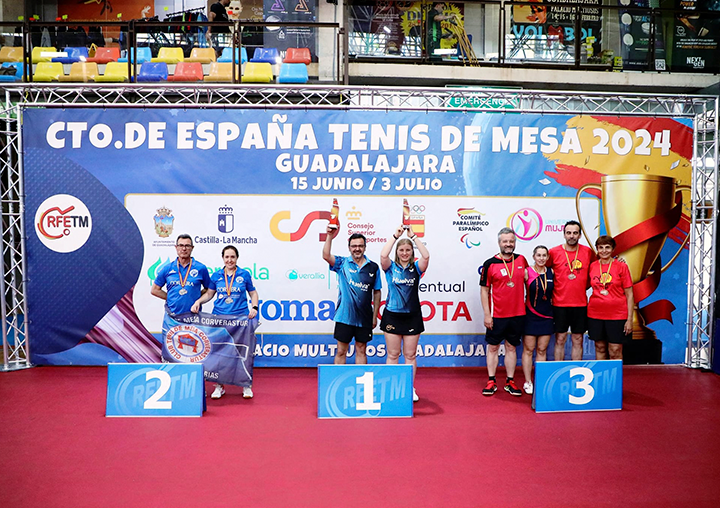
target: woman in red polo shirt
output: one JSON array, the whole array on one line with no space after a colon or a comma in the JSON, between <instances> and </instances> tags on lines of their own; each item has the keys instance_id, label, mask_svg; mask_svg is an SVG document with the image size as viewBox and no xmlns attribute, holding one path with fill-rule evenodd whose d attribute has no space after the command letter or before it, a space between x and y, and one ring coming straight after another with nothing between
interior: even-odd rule
<instances>
[{"instance_id":1,"label":"woman in red polo shirt","mask_svg":"<svg viewBox=\"0 0 720 508\"><path fill-rule=\"evenodd\" d=\"M590 265L589 274L592 291L588 304L588 330L589 338L595 342L596 360L608 359L608 352L610 359L622 359L623 344L629 339L632 332L632 320L634 305L634 300L632 286L632 279L626 263L616 261L612 256L617 242L611 237L603 234L595 242L597 253L599 259Z\"/></svg>"}]
</instances>

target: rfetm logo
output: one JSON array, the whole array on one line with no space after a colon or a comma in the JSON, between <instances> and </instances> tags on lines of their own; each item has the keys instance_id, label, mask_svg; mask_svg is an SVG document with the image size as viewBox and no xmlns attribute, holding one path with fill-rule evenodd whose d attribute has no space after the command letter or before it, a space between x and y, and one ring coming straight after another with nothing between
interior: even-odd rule
<instances>
[{"instance_id":1,"label":"rfetm logo","mask_svg":"<svg viewBox=\"0 0 720 508\"><path fill-rule=\"evenodd\" d=\"M329 221L331 217L331 213L327 211L317 211L311 212L306 215L297 231L290 233L286 233L280 230L279 224L283 221L291 219L291 212L286 210L278 212L271 218L270 225L270 230L273 236L280 241L291 242L297 241L303 238L307 232L311 224L316 220L325 220ZM319 241L324 242L327 234L324 232L319 234Z\"/></svg>"},{"instance_id":2,"label":"rfetm logo","mask_svg":"<svg viewBox=\"0 0 720 508\"><path fill-rule=\"evenodd\" d=\"M543 219L539 212L530 208L523 208L511 215L508 219L507 224L515 233L518 239L525 241L533 240L539 236L543 228Z\"/></svg>"},{"instance_id":3,"label":"rfetm logo","mask_svg":"<svg viewBox=\"0 0 720 508\"><path fill-rule=\"evenodd\" d=\"M68 253L78 250L87 242L92 230L92 218L88 209L83 202L73 196L65 194L58 194L48 198L38 207L35 217L35 228L39 239L44 245L55 252Z\"/></svg>"}]
</instances>

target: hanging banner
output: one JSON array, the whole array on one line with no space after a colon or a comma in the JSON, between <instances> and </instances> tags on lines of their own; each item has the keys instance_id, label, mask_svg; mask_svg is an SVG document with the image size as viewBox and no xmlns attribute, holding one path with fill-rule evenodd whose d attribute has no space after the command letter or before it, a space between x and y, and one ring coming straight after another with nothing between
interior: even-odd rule
<instances>
[{"instance_id":1,"label":"hanging banner","mask_svg":"<svg viewBox=\"0 0 720 508\"><path fill-rule=\"evenodd\" d=\"M331 252L348 256L347 236L361 232L367 239L367 257L377 263L382 246L407 215L432 255L419 287L425 327L417 353L420 366L484 366L485 346L478 268L498 251L497 232L504 227L513 227L518 239L516 251L530 259L535 245L555 246L563 242L562 227L569 219L583 222L588 244L605 231L615 236L632 273L639 313L647 324L638 335L653 341L663 363L682 363L686 347L684 319L679 309L686 309L687 239L693 132L689 121L637 116L629 117L448 112L158 109L78 109L31 109L24 112L23 130L26 203L29 328L33 338L32 361L37 364L104 364L108 362L157 362L160 357L165 302L149 294L159 269L176 259L175 241L179 233L189 233L195 246L192 255L212 273L223 268L221 249L232 244L240 250L238 266L249 271L260 298L258 319L263 323L254 352L257 366L308 366L331 362L337 345L332 336L338 281L321 254L335 199L340 227ZM385 362L385 343L378 329L367 350L371 362ZM653 199L624 199L628 191Z\"/></svg>"},{"instance_id":2,"label":"hanging banner","mask_svg":"<svg viewBox=\"0 0 720 508\"><path fill-rule=\"evenodd\" d=\"M252 386L253 356L255 349L255 330L258 325L257 319L250 320L245 317L226 316L202 313L188 313L171 315L166 311L163 322L162 335L162 359L170 363L199 363L203 365L205 379L216 383L243 386Z\"/></svg>"},{"instance_id":3,"label":"hanging banner","mask_svg":"<svg viewBox=\"0 0 720 508\"><path fill-rule=\"evenodd\" d=\"M289 48L308 48L313 56L316 55L316 31L313 27L291 26L266 26L264 30L264 47L276 48L283 53ZM264 0L264 22L296 22L311 23L316 21L316 0Z\"/></svg>"},{"instance_id":4,"label":"hanging banner","mask_svg":"<svg viewBox=\"0 0 720 508\"><path fill-rule=\"evenodd\" d=\"M687 11L687 14L679 14L675 16L672 55L672 70L684 72L693 71L711 73L717 73L720 69L720 59L718 55L718 49L720 42L720 7L715 1L705 0L676 0L675 9ZM717 14L712 14L707 11L717 11Z\"/></svg>"}]
</instances>

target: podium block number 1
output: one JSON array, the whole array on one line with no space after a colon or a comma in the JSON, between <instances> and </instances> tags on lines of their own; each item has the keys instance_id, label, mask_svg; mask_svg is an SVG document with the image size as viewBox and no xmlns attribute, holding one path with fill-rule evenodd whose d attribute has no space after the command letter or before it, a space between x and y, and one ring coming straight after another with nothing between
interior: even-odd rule
<instances>
[{"instance_id":1,"label":"podium block number 1","mask_svg":"<svg viewBox=\"0 0 720 508\"><path fill-rule=\"evenodd\" d=\"M363 386L363 402L356 402L356 410L381 410L381 402L373 402L374 396L374 388L373 384L374 380L374 376L373 372L369 371L363 374L362 376L356 377L356 383Z\"/></svg>"}]
</instances>

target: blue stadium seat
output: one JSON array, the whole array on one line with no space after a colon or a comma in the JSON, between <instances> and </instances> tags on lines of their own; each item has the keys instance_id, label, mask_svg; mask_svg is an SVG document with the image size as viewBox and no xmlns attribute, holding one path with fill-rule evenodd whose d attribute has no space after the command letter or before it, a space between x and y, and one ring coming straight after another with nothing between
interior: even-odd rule
<instances>
[{"instance_id":1,"label":"blue stadium seat","mask_svg":"<svg viewBox=\"0 0 720 508\"><path fill-rule=\"evenodd\" d=\"M151 49L148 47L141 47L137 49L137 63L140 64L151 61L152 57ZM118 59L118 62L127 62L128 60L127 55ZM131 47L130 52L131 58L133 58L135 54L135 49Z\"/></svg>"},{"instance_id":2,"label":"blue stadium seat","mask_svg":"<svg viewBox=\"0 0 720 508\"><path fill-rule=\"evenodd\" d=\"M67 47L63 49L63 52L67 53L67 57L56 57L52 59L52 62L56 62L65 64L69 64L77 62L84 62L89 58L88 47Z\"/></svg>"},{"instance_id":3,"label":"blue stadium seat","mask_svg":"<svg viewBox=\"0 0 720 508\"><path fill-rule=\"evenodd\" d=\"M137 78L137 82L154 82L167 81L168 77L168 65L164 62L144 62L142 65Z\"/></svg>"},{"instance_id":4,"label":"blue stadium seat","mask_svg":"<svg viewBox=\"0 0 720 508\"><path fill-rule=\"evenodd\" d=\"M281 63L281 59L277 48L256 48L252 57L251 62L262 63L262 62L269 63L272 65Z\"/></svg>"},{"instance_id":5,"label":"blue stadium seat","mask_svg":"<svg viewBox=\"0 0 720 508\"><path fill-rule=\"evenodd\" d=\"M277 80L278 83L290 83L303 84L308 82L308 76L307 65L303 63L283 63L280 70Z\"/></svg>"},{"instance_id":6,"label":"blue stadium seat","mask_svg":"<svg viewBox=\"0 0 720 508\"><path fill-rule=\"evenodd\" d=\"M2 64L3 69L4 68L14 67L16 71L14 75L0 75L0 82L11 82L22 81L23 77L23 62L6 62Z\"/></svg>"},{"instance_id":7,"label":"blue stadium seat","mask_svg":"<svg viewBox=\"0 0 720 508\"><path fill-rule=\"evenodd\" d=\"M239 59L241 64L247 63L248 59L247 48L243 46L242 48L235 48L235 61L236 63ZM232 62L232 48L224 48L221 55L216 61L224 63ZM238 58L238 50L240 50L240 58Z\"/></svg>"}]
</instances>

